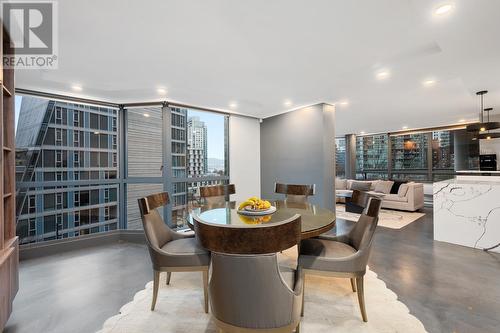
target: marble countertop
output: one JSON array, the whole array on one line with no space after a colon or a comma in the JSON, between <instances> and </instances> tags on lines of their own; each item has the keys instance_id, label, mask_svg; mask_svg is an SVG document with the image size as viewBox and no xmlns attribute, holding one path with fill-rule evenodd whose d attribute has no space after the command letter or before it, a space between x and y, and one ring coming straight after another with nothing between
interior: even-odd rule
<instances>
[{"instance_id":1,"label":"marble countertop","mask_svg":"<svg viewBox=\"0 0 500 333\"><path fill-rule=\"evenodd\" d=\"M482 176L475 176L471 179L460 178L458 180L457 178L445 180L438 182L433 183L436 184L450 184L481 185L491 185L500 186L500 177L494 177L492 178L488 176L480 177ZM480 178L484 178L484 180L482 179L478 179Z\"/></svg>"},{"instance_id":2,"label":"marble countertop","mask_svg":"<svg viewBox=\"0 0 500 333\"><path fill-rule=\"evenodd\" d=\"M433 199L434 239L440 241L481 249L493 247L500 242L500 195L500 176L483 176L476 174L465 175L433 184ZM500 247L491 251L500 252Z\"/></svg>"},{"instance_id":3,"label":"marble countertop","mask_svg":"<svg viewBox=\"0 0 500 333\"><path fill-rule=\"evenodd\" d=\"M460 173L467 174L465 173L472 174L482 174L486 173L487 174L491 174L500 175L500 171L493 171L475 170L460 170L455 172Z\"/></svg>"}]
</instances>

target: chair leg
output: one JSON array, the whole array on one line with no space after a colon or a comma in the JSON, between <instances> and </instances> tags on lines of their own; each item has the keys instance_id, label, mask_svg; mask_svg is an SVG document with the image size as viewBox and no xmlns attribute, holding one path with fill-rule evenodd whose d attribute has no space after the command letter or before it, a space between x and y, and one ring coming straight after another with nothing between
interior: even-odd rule
<instances>
[{"instance_id":1,"label":"chair leg","mask_svg":"<svg viewBox=\"0 0 500 333\"><path fill-rule=\"evenodd\" d=\"M204 301L205 313L208 313L208 270L202 272L203 276L203 280L204 296Z\"/></svg>"},{"instance_id":2,"label":"chair leg","mask_svg":"<svg viewBox=\"0 0 500 333\"><path fill-rule=\"evenodd\" d=\"M157 298L159 285L160 275L160 271L156 271L155 269L154 273L153 290L153 294L151 307L151 311L154 311Z\"/></svg>"},{"instance_id":3,"label":"chair leg","mask_svg":"<svg viewBox=\"0 0 500 333\"><path fill-rule=\"evenodd\" d=\"M356 292L356 286L355 282L356 283L354 278L350 278L351 285L353 293L354 292Z\"/></svg>"},{"instance_id":4,"label":"chair leg","mask_svg":"<svg viewBox=\"0 0 500 333\"><path fill-rule=\"evenodd\" d=\"M167 277L166 284L169 285L170 283L171 275L172 273L171 272L167 272Z\"/></svg>"},{"instance_id":5,"label":"chair leg","mask_svg":"<svg viewBox=\"0 0 500 333\"><path fill-rule=\"evenodd\" d=\"M301 313L301 317L305 316L304 315L304 305L305 301L304 303L305 293L305 276L303 276L302 294L302 298Z\"/></svg>"},{"instance_id":6,"label":"chair leg","mask_svg":"<svg viewBox=\"0 0 500 333\"><path fill-rule=\"evenodd\" d=\"M364 322L367 322L367 316L365 307L364 290L363 282L364 278L362 277L357 277L356 279L357 289L358 299L361 312L362 318Z\"/></svg>"}]
</instances>

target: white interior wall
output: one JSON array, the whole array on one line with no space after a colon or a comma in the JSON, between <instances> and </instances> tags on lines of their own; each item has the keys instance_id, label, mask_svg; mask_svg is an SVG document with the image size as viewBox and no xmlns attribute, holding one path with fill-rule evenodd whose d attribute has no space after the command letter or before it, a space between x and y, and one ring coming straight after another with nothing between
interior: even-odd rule
<instances>
[{"instance_id":1,"label":"white interior wall","mask_svg":"<svg viewBox=\"0 0 500 333\"><path fill-rule=\"evenodd\" d=\"M231 115L229 121L229 140L230 182L236 185L236 194L231 197L231 200L242 201L252 196L256 196L260 197L261 189L261 177L260 172L261 168L260 161L260 123L258 119L234 115Z\"/></svg>"}]
</instances>

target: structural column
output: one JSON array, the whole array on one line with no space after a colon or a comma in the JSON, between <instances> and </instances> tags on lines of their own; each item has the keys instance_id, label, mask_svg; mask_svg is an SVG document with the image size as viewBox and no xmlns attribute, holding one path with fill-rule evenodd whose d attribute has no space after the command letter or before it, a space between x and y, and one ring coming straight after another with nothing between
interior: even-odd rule
<instances>
[{"instance_id":1,"label":"structural column","mask_svg":"<svg viewBox=\"0 0 500 333\"><path fill-rule=\"evenodd\" d=\"M349 134L345 136L346 143L346 147L345 170L345 175L346 179L355 179L356 177L356 135L354 134Z\"/></svg>"}]
</instances>

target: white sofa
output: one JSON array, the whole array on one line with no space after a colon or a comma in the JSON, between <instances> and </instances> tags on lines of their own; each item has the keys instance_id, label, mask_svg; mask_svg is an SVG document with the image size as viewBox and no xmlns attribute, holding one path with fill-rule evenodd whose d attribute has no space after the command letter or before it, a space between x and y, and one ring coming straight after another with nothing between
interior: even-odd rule
<instances>
[{"instance_id":1,"label":"white sofa","mask_svg":"<svg viewBox=\"0 0 500 333\"><path fill-rule=\"evenodd\" d=\"M424 188L422 183L409 182L401 185L397 194L391 194L390 192L394 182L392 181L376 180L372 181L362 181L347 179L342 179L336 178L336 186L337 202L343 202L342 193L351 192L353 189L353 183L358 182L354 187L359 186L359 184L365 184L366 188L361 190L376 195L382 195L382 208L410 211L415 211L424 207Z\"/></svg>"}]
</instances>

